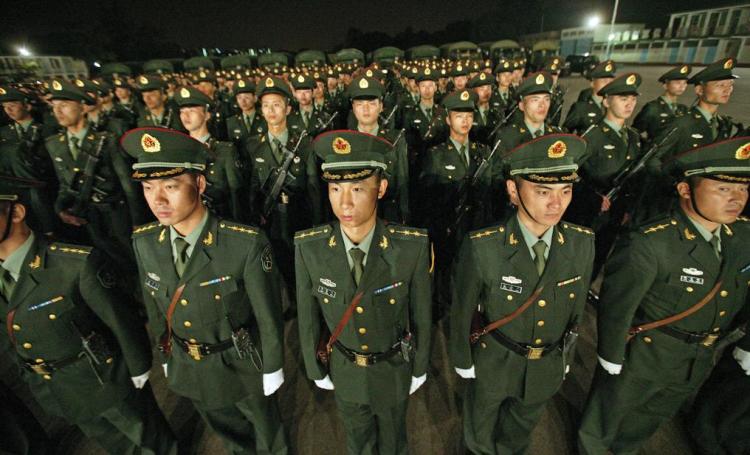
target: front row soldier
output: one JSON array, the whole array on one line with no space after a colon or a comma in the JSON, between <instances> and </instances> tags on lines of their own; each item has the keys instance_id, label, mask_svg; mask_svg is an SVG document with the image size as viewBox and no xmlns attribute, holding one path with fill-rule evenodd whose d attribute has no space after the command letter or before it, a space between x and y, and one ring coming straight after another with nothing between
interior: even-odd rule
<instances>
[{"instance_id":1,"label":"front row soldier","mask_svg":"<svg viewBox=\"0 0 750 455\"><path fill-rule=\"evenodd\" d=\"M97 442L109 453L120 454L142 450L147 453L176 454L176 441L147 384L152 358L146 331L123 296L127 294L116 287L114 268L100 252L89 247L52 242L30 229L26 223L28 205L17 183L2 177L0 181L0 272L0 318L3 330L21 368L21 378L28 383L36 400L48 414L59 416L79 427L84 434Z\"/></svg>"},{"instance_id":2,"label":"front row soldier","mask_svg":"<svg viewBox=\"0 0 750 455\"><path fill-rule=\"evenodd\" d=\"M295 237L298 310L301 349L308 377L320 388L334 391L337 406L346 432L347 452L351 454L407 454L406 421L407 398L425 382L430 356L431 334L430 250L427 231L384 222L377 218L377 205L387 191L388 183L383 173L386 169L384 157L391 146L387 141L367 134L350 131L334 131L318 136L313 147L322 160L323 179L328 182L328 195L337 222L298 232Z\"/></svg>"},{"instance_id":3,"label":"front row soldier","mask_svg":"<svg viewBox=\"0 0 750 455\"><path fill-rule=\"evenodd\" d=\"M571 200L573 183L578 180L577 172L586 151L585 140L573 135L555 134L542 137L517 147L505 159L508 193L517 210L503 223L471 233L461 246L453 275L454 296L451 320L451 357L457 373L463 378L471 379L464 402L464 439L469 452L477 454L524 453L530 442L530 436L548 401L558 391L573 360L573 347L589 288L594 249L594 236L590 230L560 220Z\"/></svg>"},{"instance_id":4,"label":"front row soldier","mask_svg":"<svg viewBox=\"0 0 750 455\"><path fill-rule=\"evenodd\" d=\"M224 220L208 210L200 200L206 188L206 150L200 142L173 130L156 128L130 130L123 138L123 148L137 160L132 178L141 181L148 205L158 221L134 229L133 240L145 304L152 332L164 356L163 366L169 388L175 393L189 399L206 422L222 439L229 452L285 454L288 449L274 393L284 381L280 291L277 269L267 237L256 228Z\"/></svg>"},{"instance_id":5,"label":"front row soldier","mask_svg":"<svg viewBox=\"0 0 750 455\"><path fill-rule=\"evenodd\" d=\"M711 372L717 351L740 338L734 330L747 303L750 255L750 222L738 218L747 201L750 178L750 137L741 137L716 143L682 153L665 163L665 172L675 184L677 202L674 209L658 220L643 226L622 238L606 265L598 313L598 366L579 432L579 446L582 454L603 454L610 450L618 454L637 453L641 445L695 393ZM744 349L750 348L750 337L744 336L738 346Z\"/></svg>"}]
</instances>

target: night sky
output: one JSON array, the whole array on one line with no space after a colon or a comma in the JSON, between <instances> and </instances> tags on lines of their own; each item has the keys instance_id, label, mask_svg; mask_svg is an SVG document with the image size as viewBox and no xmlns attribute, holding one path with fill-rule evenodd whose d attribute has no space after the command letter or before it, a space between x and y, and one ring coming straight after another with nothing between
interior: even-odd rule
<instances>
[{"instance_id":1,"label":"night sky","mask_svg":"<svg viewBox=\"0 0 750 455\"><path fill-rule=\"evenodd\" d=\"M349 2L326 0L301 0L282 2L203 0L164 1L154 0L109 1L75 0L54 3L5 0L0 31L0 49L5 53L14 53L15 46L25 42L37 54L64 53L86 58L109 52L109 57L140 56L144 58L179 56L158 54L177 53L179 48L187 49L205 47L235 48L264 47L294 51L309 48L332 50L346 43L351 28L366 32L382 32L377 41L404 47L418 43L400 43L393 40L411 26L411 40L418 40L417 32L438 33L447 29L447 33L421 36L436 39L440 37L484 41L516 37L520 34L540 31L543 13L545 31L582 25L588 16L597 14L607 23L614 1L574 0L561 2L557 0L395 1L390 0ZM621 0L617 22L643 22L652 27L664 27L671 12L712 7L724 3L708 0L655 1L651 0Z\"/></svg>"}]
</instances>

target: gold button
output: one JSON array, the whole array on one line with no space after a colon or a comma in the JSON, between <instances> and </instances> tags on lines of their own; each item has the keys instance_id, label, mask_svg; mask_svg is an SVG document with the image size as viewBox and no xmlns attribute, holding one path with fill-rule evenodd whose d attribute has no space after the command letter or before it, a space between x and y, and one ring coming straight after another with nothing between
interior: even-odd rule
<instances>
[{"instance_id":1,"label":"gold button","mask_svg":"<svg viewBox=\"0 0 750 455\"><path fill-rule=\"evenodd\" d=\"M35 359L35 363L40 364L44 362L44 359L40 358L36 358L38 359Z\"/></svg>"},{"instance_id":2,"label":"gold button","mask_svg":"<svg viewBox=\"0 0 750 455\"><path fill-rule=\"evenodd\" d=\"M537 326L539 327L543 327L545 325L545 321L543 320L541 320L537 322Z\"/></svg>"},{"instance_id":3,"label":"gold button","mask_svg":"<svg viewBox=\"0 0 750 455\"><path fill-rule=\"evenodd\" d=\"M369 346L367 345L361 345L361 349L362 351L366 351L369 350Z\"/></svg>"},{"instance_id":4,"label":"gold button","mask_svg":"<svg viewBox=\"0 0 750 455\"><path fill-rule=\"evenodd\" d=\"M51 320L56 320L56 314L52 313L48 315L48 318Z\"/></svg>"},{"instance_id":5,"label":"gold button","mask_svg":"<svg viewBox=\"0 0 750 455\"><path fill-rule=\"evenodd\" d=\"M687 288L686 286L686 291L689 293L691 293L695 290L692 287L688 286Z\"/></svg>"},{"instance_id":6,"label":"gold button","mask_svg":"<svg viewBox=\"0 0 750 455\"><path fill-rule=\"evenodd\" d=\"M546 306L546 301L544 300L539 300L538 304L541 308L542 307Z\"/></svg>"},{"instance_id":7,"label":"gold button","mask_svg":"<svg viewBox=\"0 0 750 455\"><path fill-rule=\"evenodd\" d=\"M155 296L155 292L154 291L150 291L150 294L153 296Z\"/></svg>"},{"instance_id":8,"label":"gold button","mask_svg":"<svg viewBox=\"0 0 750 455\"><path fill-rule=\"evenodd\" d=\"M191 338L190 337L189 342L194 344L197 343L197 340L193 338Z\"/></svg>"},{"instance_id":9,"label":"gold button","mask_svg":"<svg viewBox=\"0 0 750 455\"><path fill-rule=\"evenodd\" d=\"M79 168L75 167L73 169L74 172L79 172L80 170Z\"/></svg>"},{"instance_id":10,"label":"gold button","mask_svg":"<svg viewBox=\"0 0 750 455\"><path fill-rule=\"evenodd\" d=\"M677 223L677 221L673 219L669 222L673 225L676 225Z\"/></svg>"},{"instance_id":11,"label":"gold button","mask_svg":"<svg viewBox=\"0 0 750 455\"><path fill-rule=\"evenodd\" d=\"M389 304L394 305L396 302L396 300L392 298L389 300Z\"/></svg>"},{"instance_id":12,"label":"gold button","mask_svg":"<svg viewBox=\"0 0 750 455\"><path fill-rule=\"evenodd\" d=\"M652 341L652 339L651 338L646 336L646 337L643 338L643 341L646 343L651 343Z\"/></svg>"},{"instance_id":13,"label":"gold button","mask_svg":"<svg viewBox=\"0 0 750 455\"><path fill-rule=\"evenodd\" d=\"M714 327L713 330L713 332L719 332L720 330L720 328L718 327Z\"/></svg>"},{"instance_id":14,"label":"gold button","mask_svg":"<svg viewBox=\"0 0 750 455\"><path fill-rule=\"evenodd\" d=\"M487 347L486 343L482 342L480 344L482 348L486 348Z\"/></svg>"},{"instance_id":15,"label":"gold button","mask_svg":"<svg viewBox=\"0 0 750 455\"><path fill-rule=\"evenodd\" d=\"M181 299L180 302L181 305L184 306L188 305L188 301L185 299Z\"/></svg>"},{"instance_id":16,"label":"gold button","mask_svg":"<svg viewBox=\"0 0 750 455\"><path fill-rule=\"evenodd\" d=\"M55 251L57 248L57 246L53 245L51 247L50 245L50 250Z\"/></svg>"},{"instance_id":17,"label":"gold button","mask_svg":"<svg viewBox=\"0 0 750 455\"><path fill-rule=\"evenodd\" d=\"M107 358L105 362L108 364L112 364L113 363L113 359L114 358L111 357Z\"/></svg>"},{"instance_id":18,"label":"gold button","mask_svg":"<svg viewBox=\"0 0 750 455\"><path fill-rule=\"evenodd\" d=\"M720 293L720 296L723 297L727 297L728 295L728 291L724 290L723 289Z\"/></svg>"},{"instance_id":19,"label":"gold button","mask_svg":"<svg viewBox=\"0 0 750 455\"><path fill-rule=\"evenodd\" d=\"M221 295L219 294L215 294L214 297L215 300L219 300L221 299Z\"/></svg>"},{"instance_id":20,"label":"gold button","mask_svg":"<svg viewBox=\"0 0 750 455\"><path fill-rule=\"evenodd\" d=\"M46 380L51 380L51 376L47 374L46 374L42 376L44 377L43 378Z\"/></svg>"},{"instance_id":21,"label":"gold button","mask_svg":"<svg viewBox=\"0 0 750 455\"><path fill-rule=\"evenodd\" d=\"M533 342L537 345L541 345L543 341L543 340L538 338Z\"/></svg>"},{"instance_id":22,"label":"gold button","mask_svg":"<svg viewBox=\"0 0 750 455\"><path fill-rule=\"evenodd\" d=\"M23 348L27 349L31 349L32 348L32 344L27 342L25 343L23 343Z\"/></svg>"},{"instance_id":23,"label":"gold button","mask_svg":"<svg viewBox=\"0 0 750 455\"><path fill-rule=\"evenodd\" d=\"M323 301L323 302L327 304L328 302L329 304L329 300L328 298L324 298Z\"/></svg>"},{"instance_id":24,"label":"gold button","mask_svg":"<svg viewBox=\"0 0 750 455\"><path fill-rule=\"evenodd\" d=\"M184 321L183 325L188 328L190 328L192 325L191 321Z\"/></svg>"},{"instance_id":25,"label":"gold button","mask_svg":"<svg viewBox=\"0 0 750 455\"><path fill-rule=\"evenodd\" d=\"M575 293L570 293L569 296L570 299L574 299L575 297Z\"/></svg>"},{"instance_id":26,"label":"gold button","mask_svg":"<svg viewBox=\"0 0 750 455\"><path fill-rule=\"evenodd\" d=\"M511 295L507 295L506 298L508 301L512 301L513 300L513 296Z\"/></svg>"},{"instance_id":27,"label":"gold button","mask_svg":"<svg viewBox=\"0 0 750 455\"><path fill-rule=\"evenodd\" d=\"M14 331L19 331L21 330L21 326L17 324L13 324L12 327Z\"/></svg>"},{"instance_id":28,"label":"gold button","mask_svg":"<svg viewBox=\"0 0 750 455\"><path fill-rule=\"evenodd\" d=\"M719 316L723 317L724 316L726 315L726 311L723 310L719 312Z\"/></svg>"},{"instance_id":29,"label":"gold button","mask_svg":"<svg viewBox=\"0 0 750 455\"><path fill-rule=\"evenodd\" d=\"M363 334L362 335L366 334L367 331L366 328L359 328L358 330L359 334Z\"/></svg>"},{"instance_id":30,"label":"gold button","mask_svg":"<svg viewBox=\"0 0 750 455\"><path fill-rule=\"evenodd\" d=\"M360 306L356 307L356 312L360 314L362 314L364 312L364 308Z\"/></svg>"}]
</instances>

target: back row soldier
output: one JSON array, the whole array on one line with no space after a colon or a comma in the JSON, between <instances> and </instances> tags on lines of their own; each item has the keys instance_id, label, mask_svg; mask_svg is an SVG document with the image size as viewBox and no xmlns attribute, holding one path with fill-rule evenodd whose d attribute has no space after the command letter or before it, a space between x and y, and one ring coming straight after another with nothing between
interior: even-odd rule
<instances>
[{"instance_id":1,"label":"back row soldier","mask_svg":"<svg viewBox=\"0 0 750 455\"><path fill-rule=\"evenodd\" d=\"M681 65L671 69L660 76L658 81L663 84L664 92L661 96L645 104L633 121L633 127L640 131L646 145L650 144L675 118L686 114L688 110L687 106L678 102L678 98L685 92L691 69L691 65Z\"/></svg>"},{"instance_id":2,"label":"back row soldier","mask_svg":"<svg viewBox=\"0 0 750 455\"><path fill-rule=\"evenodd\" d=\"M563 129L569 132L581 135L592 125L599 123L604 116L605 110L602 104L602 98L597 93L615 77L616 67L615 63L610 60L599 63L590 73L591 83L591 88L582 90L577 101L571 106L563 125Z\"/></svg>"}]
</instances>

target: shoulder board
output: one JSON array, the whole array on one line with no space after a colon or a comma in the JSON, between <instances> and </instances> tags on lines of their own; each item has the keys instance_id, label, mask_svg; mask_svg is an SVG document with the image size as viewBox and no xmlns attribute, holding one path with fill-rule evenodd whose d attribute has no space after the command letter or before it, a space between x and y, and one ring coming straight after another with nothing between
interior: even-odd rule
<instances>
[{"instance_id":1,"label":"shoulder board","mask_svg":"<svg viewBox=\"0 0 750 455\"><path fill-rule=\"evenodd\" d=\"M422 240L427 241L429 237L427 229L418 228L399 225L388 225L386 228L391 237L396 238L410 240Z\"/></svg>"},{"instance_id":2,"label":"shoulder board","mask_svg":"<svg viewBox=\"0 0 750 455\"><path fill-rule=\"evenodd\" d=\"M334 230L330 225L326 224L308 229L296 232L294 236L294 242L297 243L305 242L310 240L324 238Z\"/></svg>"},{"instance_id":3,"label":"shoulder board","mask_svg":"<svg viewBox=\"0 0 750 455\"><path fill-rule=\"evenodd\" d=\"M677 225L677 221L670 217L662 217L662 218L643 225L638 230L644 234L651 234L665 230L669 228Z\"/></svg>"},{"instance_id":4,"label":"shoulder board","mask_svg":"<svg viewBox=\"0 0 750 455\"><path fill-rule=\"evenodd\" d=\"M59 133L55 135L52 135L46 138L46 142L52 143L53 141L65 142L66 138L66 134L64 133Z\"/></svg>"},{"instance_id":5,"label":"shoulder board","mask_svg":"<svg viewBox=\"0 0 750 455\"><path fill-rule=\"evenodd\" d=\"M156 228L161 227L160 223L156 222L151 223L135 227L133 230L132 234L133 236L140 235L151 232L155 232Z\"/></svg>"},{"instance_id":6,"label":"shoulder board","mask_svg":"<svg viewBox=\"0 0 750 455\"><path fill-rule=\"evenodd\" d=\"M566 230L567 231L572 231L577 232L582 234L593 235L594 235L594 231L586 227L567 222L564 223L562 223L562 228Z\"/></svg>"},{"instance_id":7,"label":"shoulder board","mask_svg":"<svg viewBox=\"0 0 750 455\"><path fill-rule=\"evenodd\" d=\"M56 242L48 245L48 250L52 253L57 254L70 255L74 256L83 257L88 256L94 247L60 243Z\"/></svg>"},{"instance_id":8,"label":"shoulder board","mask_svg":"<svg viewBox=\"0 0 750 455\"><path fill-rule=\"evenodd\" d=\"M750 218L743 216L739 216L737 219L738 222L750 222Z\"/></svg>"},{"instance_id":9,"label":"shoulder board","mask_svg":"<svg viewBox=\"0 0 750 455\"><path fill-rule=\"evenodd\" d=\"M259 232L257 228L237 223L229 222L223 220L219 222L219 228L223 231L232 233L241 234L252 236L257 235Z\"/></svg>"},{"instance_id":10,"label":"shoulder board","mask_svg":"<svg viewBox=\"0 0 750 455\"><path fill-rule=\"evenodd\" d=\"M472 240L479 240L489 238L494 238L498 237L505 232L505 225L499 225L488 228L477 230L469 233L469 238Z\"/></svg>"}]
</instances>

